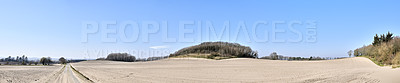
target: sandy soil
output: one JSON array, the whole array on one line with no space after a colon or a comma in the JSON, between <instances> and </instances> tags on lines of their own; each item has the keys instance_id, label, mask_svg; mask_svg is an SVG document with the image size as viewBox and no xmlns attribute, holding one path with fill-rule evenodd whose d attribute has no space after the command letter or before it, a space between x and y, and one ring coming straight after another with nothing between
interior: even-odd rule
<instances>
[{"instance_id":1,"label":"sandy soil","mask_svg":"<svg viewBox=\"0 0 400 83\"><path fill-rule=\"evenodd\" d=\"M52 76L55 72L59 71L62 67L63 66L57 65L53 66L0 66L0 83L31 83L36 82L43 81L47 80L48 76Z\"/></svg>"},{"instance_id":2,"label":"sandy soil","mask_svg":"<svg viewBox=\"0 0 400 83\"><path fill-rule=\"evenodd\" d=\"M91 83L90 81L85 79L82 75L79 74L71 68L70 64L64 65L57 64L53 66L0 66L0 83Z\"/></svg>"},{"instance_id":3,"label":"sandy soil","mask_svg":"<svg viewBox=\"0 0 400 83\"><path fill-rule=\"evenodd\" d=\"M215 82L219 83L223 82L227 83L234 82L260 82L285 83L289 82L300 83L328 82L339 83L345 83L352 82L356 83L365 82L375 83L379 82L384 83L400 83L400 69L394 69L387 67L380 67L376 65L367 58L358 57L352 58L334 60L316 61L282 61L272 60L250 59L243 59L243 58L223 60L212 60L188 58L182 59L168 59L150 62L136 62L132 63L126 62L102 61L87 61L73 64L76 69L96 83L125 83L162 82L177 83L184 82L190 83L209 82Z\"/></svg>"}]
</instances>

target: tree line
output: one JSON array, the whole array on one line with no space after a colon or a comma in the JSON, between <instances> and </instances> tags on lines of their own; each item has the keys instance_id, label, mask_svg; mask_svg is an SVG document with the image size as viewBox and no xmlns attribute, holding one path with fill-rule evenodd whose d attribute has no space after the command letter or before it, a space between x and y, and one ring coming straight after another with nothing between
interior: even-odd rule
<instances>
[{"instance_id":1,"label":"tree line","mask_svg":"<svg viewBox=\"0 0 400 83\"><path fill-rule=\"evenodd\" d=\"M56 63L66 64L68 61L63 57L60 58L58 62L55 62L51 60L51 57L43 57L38 60L28 60L28 57L24 55L20 57L18 56L15 57L9 56L5 58L0 59L0 65L38 65L39 63L43 65L50 65Z\"/></svg>"},{"instance_id":2,"label":"tree line","mask_svg":"<svg viewBox=\"0 0 400 83\"><path fill-rule=\"evenodd\" d=\"M164 59L168 58L168 56L159 56L155 57L141 58L135 58L137 57L130 55L132 54L124 53L111 53L109 54L108 54L106 58L102 58L102 57L95 59L98 60L104 60L117 61L132 62L139 62L152 61Z\"/></svg>"},{"instance_id":3,"label":"tree line","mask_svg":"<svg viewBox=\"0 0 400 83\"><path fill-rule=\"evenodd\" d=\"M136 60L137 62L141 62L152 61L166 59L170 57L166 56L156 56L158 57L154 57L142 58L137 58Z\"/></svg>"},{"instance_id":4,"label":"tree line","mask_svg":"<svg viewBox=\"0 0 400 83\"><path fill-rule=\"evenodd\" d=\"M278 60L290 60L288 61L297 60L324 60L339 59L344 57L321 57L317 56L303 57L294 57L279 55L275 52L272 53L268 56L261 57L258 59L263 59Z\"/></svg>"},{"instance_id":5,"label":"tree line","mask_svg":"<svg viewBox=\"0 0 400 83\"><path fill-rule=\"evenodd\" d=\"M7 65L28 65L37 64L37 62L32 61L28 60L28 57L24 55L23 56L19 57L21 56L17 56L15 57L9 56L5 58L0 59L0 63L1 62L6 62L2 64ZM1 66L1 63L0 64Z\"/></svg>"}]
</instances>

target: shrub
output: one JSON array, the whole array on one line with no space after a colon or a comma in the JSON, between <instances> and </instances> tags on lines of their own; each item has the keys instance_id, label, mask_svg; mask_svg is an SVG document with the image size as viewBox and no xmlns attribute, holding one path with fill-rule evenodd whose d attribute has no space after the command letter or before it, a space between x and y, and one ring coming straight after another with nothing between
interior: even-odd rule
<instances>
[{"instance_id":1,"label":"shrub","mask_svg":"<svg viewBox=\"0 0 400 83\"><path fill-rule=\"evenodd\" d=\"M392 61L392 63L396 65L396 66L400 66L400 52L397 52L396 55Z\"/></svg>"},{"instance_id":2,"label":"shrub","mask_svg":"<svg viewBox=\"0 0 400 83\"><path fill-rule=\"evenodd\" d=\"M214 52L212 53L208 56L206 57L209 59L215 59L217 57L222 56L218 53Z\"/></svg>"}]
</instances>

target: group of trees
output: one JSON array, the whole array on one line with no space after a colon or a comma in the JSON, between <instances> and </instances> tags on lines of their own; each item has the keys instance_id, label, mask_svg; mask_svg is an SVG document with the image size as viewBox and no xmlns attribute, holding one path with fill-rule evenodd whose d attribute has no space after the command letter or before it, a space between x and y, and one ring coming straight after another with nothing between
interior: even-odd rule
<instances>
[{"instance_id":1,"label":"group of trees","mask_svg":"<svg viewBox=\"0 0 400 83\"><path fill-rule=\"evenodd\" d=\"M378 45L385 42L388 42L393 39L393 33L388 32L387 34L381 34L378 38L378 34L377 33L374 37L374 40L372 44L375 46L376 45Z\"/></svg>"},{"instance_id":2,"label":"group of trees","mask_svg":"<svg viewBox=\"0 0 400 83\"><path fill-rule=\"evenodd\" d=\"M379 65L400 65L400 38L398 37L393 37L393 34L389 32L387 33L389 34L384 34L379 37L376 35L374 38L374 43L373 41L372 45L364 46L355 50L354 51L354 56L362 56L370 58L373 61Z\"/></svg>"},{"instance_id":3,"label":"group of trees","mask_svg":"<svg viewBox=\"0 0 400 83\"><path fill-rule=\"evenodd\" d=\"M170 54L170 57L178 56L188 54L217 54L214 56L225 57L235 57L252 58L256 58L258 57L258 53L256 51L252 51L251 47L243 46L237 43L219 42L205 42L198 45L187 47L180 50L172 54Z\"/></svg>"},{"instance_id":4,"label":"group of trees","mask_svg":"<svg viewBox=\"0 0 400 83\"><path fill-rule=\"evenodd\" d=\"M308 58L300 57L291 57L287 56L279 55L275 52L271 53L269 56L265 56L258 59L263 59L278 60L321 60L334 59L338 59L336 58L329 58L325 57L327 58L316 57L312 57L312 56Z\"/></svg>"},{"instance_id":5,"label":"group of trees","mask_svg":"<svg viewBox=\"0 0 400 83\"><path fill-rule=\"evenodd\" d=\"M112 53L108 55L106 59L107 60L118 61L133 62L136 60L135 56L133 56L127 53Z\"/></svg>"},{"instance_id":6,"label":"group of trees","mask_svg":"<svg viewBox=\"0 0 400 83\"><path fill-rule=\"evenodd\" d=\"M50 57L43 57L39 60L28 60L28 57L24 55L20 57L18 56L14 57L8 56L10 57L0 59L0 65L2 65L1 61L2 62L3 62L4 65L31 65L33 64L38 65L39 63L43 65L51 65L52 63L56 63L52 61ZM64 64L66 64L68 61L63 57L62 56L59 60L59 63Z\"/></svg>"},{"instance_id":7,"label":"group of trees","mask_svg":"<svg viewBox=\"0 0 400 83\"><path fill-rule=\"evenodd\" d=\"M145 58L137 58L127 53L112 53L108 55L107 58L102 58L102 57L95 59L98 60L107 60L118 61L133 62L139 62L152 61L164 59L168 58L168 56L151 57Z\"/></svg>"},{"instance_id":8,"label":"group of trees","mask_svg":"<svg viewBox=\"0 0 400 83\"><path fill-rule=\"evenodd\" d=\"M50 57L45 58L47 57L42 57L39 62L43 65L50 65L52 62L53 64L53 62Z\"/></svg>"},{"instance_id":9,"label":"group of trees","mask_svg":"<svg viewBox=\"0 0 400 83\"><path fill-rule=\"evenodd\" d=\"M28 58L24 55L21 57L17 56L16 61L21 63L22 65L26 65L27 61L28 63Z\"/></svg>"},{"instance_id":10,"label":"group of trees","mask_svg":"<svg viewBox=\"0 0 400 83\"><path fill-rule=\"evenodd\" d=\"M10 56L6 58L2 59L0 59L0 61L4 61L17 62L28 62L28 60L27 56L24 55L20 57L18 56L15 58Z\"/></svg>"},{"instance_id":11,"label":"group of trees","mask_svg":"<svg viewBox=\"0 0 400 83\"><path fill-rule=\"evenodd\" d=\"M53 62L51 59L51 57L43 57L39 60L39 64L40 63L43 65L51 65L52 63L56 63L58 62ZM61 57L60 56L59 61L58 63L63 64L65 64L69 61L63 57Z\"/></svg>"},{"instance_id":12,"label":"group of trees","mask_svg":"<svg viewBox=\"0 0 400 83\"><path fill-rule=\"evenodd\" d=\"M59 60L60 64L66 64L67 62L67 60L63 57L62 56Z\"/></svg>"},{"instance_id":13,"label":"group of trees","mask_svg":"<svg viewBox=\"0 0 400 83\"><path fill-rule=\"evenodd\" d=\"M287 58L288 57L285 57L281 55L279 55L275 52L272 53L268 56L261 57L260 59L265 59L278 60L283 60Z\"/></svg>"},{"instance_id":14,"label":"group of trees","mask_svg":"<svg viewBox=\"0 0 400 83\"><path fill-rule=\"evenodd\" d=\"M6 65L11 64L12 63L16 65L25 65L38 64L33 61L29 61L27 56L23 55L23 56L20 57L20 56L13 57L9 56L10 57L0 59L0 62L6 62L5 66Z\"/></svg>"},{"instance_id":15,"label":"group of trees","mask_svg":"<svg viewBox=\"0 0 400 83\"><path fill-rule=\"evenodd\" d=\"M168 58L168 56L162 56L158 57L154 57L142 58L135 58L134 62L140 62L152 61L164 59ZM98 60L110 60L112 59L101 58L103 57L95 59ZM123 60L112 60L115 61L125 61ZM132 57L128 57L126 58L131 58L131 59L128 60L132 60L132 59ZM128 62L132 62L134 61L126 61Z\"/></svg>"},{"instance_id":16,"label":"group of trees","mask_svg":"<svg viewBox=\"0 0 400 83\"><path fill-rule=\"evenodd\" d=\"M152 61L159 60L168 58L168 56L160 56L158 57L153 57L143 58L139 58L135 60L138 62Z\"/></svg>"}]
</instances>

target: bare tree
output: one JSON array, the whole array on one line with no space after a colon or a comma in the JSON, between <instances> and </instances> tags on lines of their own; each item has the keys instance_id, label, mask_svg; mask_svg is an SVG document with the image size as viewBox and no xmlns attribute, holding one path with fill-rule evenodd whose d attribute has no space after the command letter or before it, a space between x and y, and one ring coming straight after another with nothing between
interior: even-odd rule
<instances>
[{"instance_id":1,"label":"bare tree","mask_svg":"<svg viewBox=\"0 0 400 83\"><path fill-rule=\"evenodd\" d=\"M353 52L354 51L350 50L347 52L348 54L350 58L351 56Z\"/></svg>"}]
</instances>

